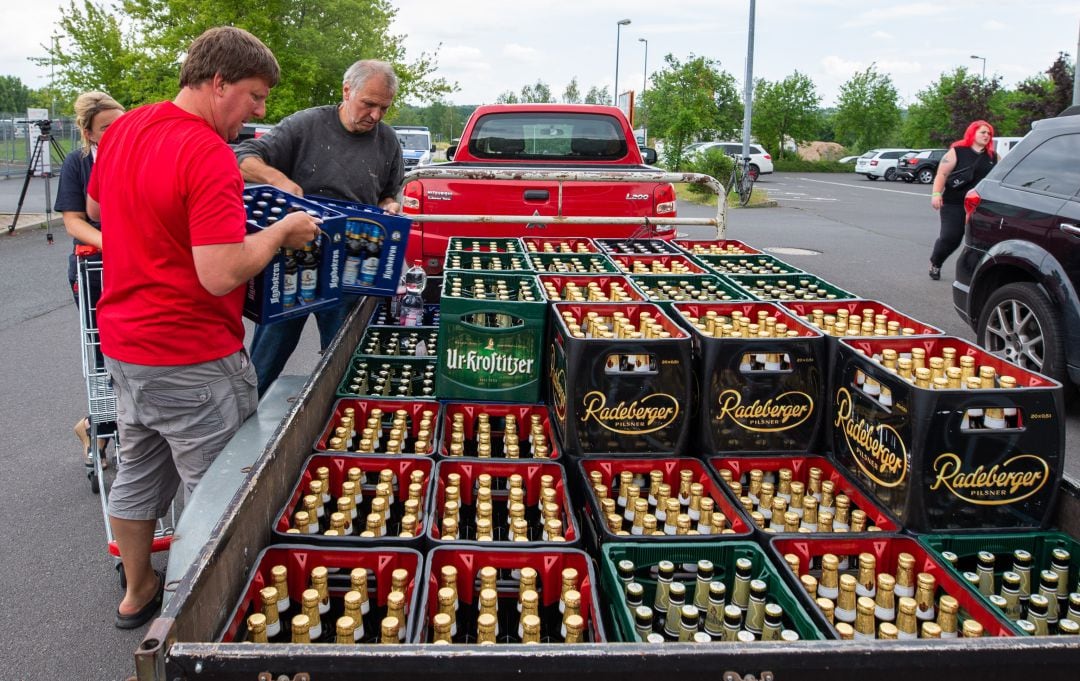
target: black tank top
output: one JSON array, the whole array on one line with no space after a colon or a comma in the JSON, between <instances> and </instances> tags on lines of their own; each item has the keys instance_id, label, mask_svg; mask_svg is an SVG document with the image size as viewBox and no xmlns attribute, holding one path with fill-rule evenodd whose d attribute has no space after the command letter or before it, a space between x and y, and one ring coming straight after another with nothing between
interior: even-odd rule
<instances>
[{"instance_id":1,"label":"black tank top","mask_svg":"<svg viewBox=\"0 0 1080 681\"><path fill-rule=\"evenodd\" d=\"M961 170L974 165L973 181L956 188L946 188L943 193L943 202L950 204L962 204L967 191L972 188L987 175L997 162L996 154L992 157L985 149L977 154L971 147L963 147L959 146L952 148L956 155L957 161L954 171Z\"/></svg>"}]
</instances>

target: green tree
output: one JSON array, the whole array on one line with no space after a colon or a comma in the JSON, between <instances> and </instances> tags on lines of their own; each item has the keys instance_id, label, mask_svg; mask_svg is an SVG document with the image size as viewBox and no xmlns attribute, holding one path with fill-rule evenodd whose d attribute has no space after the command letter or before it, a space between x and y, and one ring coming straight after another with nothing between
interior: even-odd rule
<instances>
[{"instance_id":1,"label":"green tree","mask_svg":"<svg viewBox=\"0 0 1080 681\"><path fill-rule=\"evenodd\" d=\"M613 102L607 85L602 87L592 86L588 91L584 100L584 104L605 105L609 105Z\"/></svg>"},{"instance_id":2,"label":"green tree","mask_svg":"<svg viewBox=\"0 0 1080 681\"><path fill-rule=\"evenodd\" d=\"M837 141L849 148L864 149L887 142L898 128L901 119L897 91L888 75L878 73L874 63L863 71L856 74L841 86L833 122Z\"/></svg>"},{"instance_id":3,"label":"green tree","mask_svg":"<svg viewBox=\"0 0 1080 681\"><path fill-rule=\"evenodd\" d=\"M797 144L814 138L819 126L818 104L821 98L817 93L813 82L809 77L796 71L782 81L772 82L760 80L755 88L752 127L758 141L782 158L787 155L784 148L784 141L789 138Z\"/></svg>"},{"instance_id":4,"label":"green tree","mask_svg":"<svg viewBox=\"0 0 1080 681\"><path fill-rule=\"evenodd\" d=\"M664 59L665 67L653 74L650 87L643 97L643 109L649 123L650 134L665 141L665 166L678 170L683 162L683 148L694 139L700 137L732 137L741 125L743 106L732 75L719 69L719 63L711 59L691 55L685 64L669 53Z\"/></svg>"},{"instance_id":5,"label":"green tree","mask_svg":"<svg viewBox=\"0 0 1080 681\"><path fill-rule=\"evenodd\" d=\"M30 102L31 96L31 90L17 76L0 76L0 112L9 113L25 112Z\"/></svg>"},{"instance_id":6,"label":"green tree","mask_svg":"<svg viewBox=\"0 0 1080 681\"><path fill-rule=\"evenodd\" d=\"M551 91L549 86L539 79L532 85L526 85L522 87L519 101L523 103L547 103L554 102Z\"/></svg>"},{"instance_id":7,"label":"green tree","mask_svg":"<svg viewBox=\"0 0 1080 681\"><path fill-rule=\"evenodd\" d=\"M916 102L910 106L901 137L906 144L916 147L944 146L961 137L969 123L975 120L986 120L995 125L1000 117L993 110L993 103L1004 101L998 94L1001 89L999 77L984 79L961 66L951 72L943 73L936 81L916 95Z\"/></svg>"},{"instance_id":8,"label":"green tree","mask_svg":"<svg viewBox=\"0 0 1080 681\"><path fill-rule=\"evenodd\" d=\"M249 30L265 42L275 54L282 69L282 79L268 102L267 120L277 120L299 109L337 101L340 97L342 74L358 58L378 58L392 63L399 78L398 104L410 99L433 102L457 87L436 76L437 54L422 53L411 61L406 61L403 36L389 34L390 25L396 13L388 0L177 0L122 0L110 9L92 0L73 1L61 11L60 28L66 39L49 53L56 61L58 79L70 93L92 88L105 89L128 105L171 97L175 93L180 61L188 44L208 27L231 24Z\"/></svg>"},{"instance_id":9,"label":"green tree","mask_svg":"<svg viewBox=\"0 0 1080 681\"><path fill-rule=\"evenodd\" d=\"M1068 53L1059 53L1058 57L1044 73L1027 79L1017 86L1015 99L1007 105L1018 113L1015 134L1022 135L1029 131L1032 122L1057 115L1071 104L1071 98L1075 68L1068 58Z\"/></svg>"},{"instance_id":10,"label":"green tree","mask_svg":"<svg viewBox=\"0 0 1080 681\"><path fill-rule=\"evenodd\" d=\"M582 100L580 91L576 76L570 80L565 89L562 96L562 102L569 104L579 104Z\"/></svg>"},{"instance_id":11,"label":"green tree","mask_svg":"<svg viewBox=\"0 0 1080 681\"><path fill-rule=\"evenodd\" d=\"M498 104L512 104L519 103L518 95L514 91L507 90L500 94L495 101Z\"/></svg>"}]
</instances>

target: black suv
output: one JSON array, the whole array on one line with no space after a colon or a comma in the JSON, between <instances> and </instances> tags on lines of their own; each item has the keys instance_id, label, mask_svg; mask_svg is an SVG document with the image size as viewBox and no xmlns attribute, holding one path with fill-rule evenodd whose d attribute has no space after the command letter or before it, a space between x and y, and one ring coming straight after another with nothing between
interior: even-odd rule
<instances>
[{"instance_id":1,"label":"black suv","mask_svg":"<svg viewBox=\"0 0 1080 681\"><path fill-rule=\"evenodd\" d=\"M1036 122L1031 132L966 196L965 205L968 215L965 242L958 260L953 291L954 306L962 318L974 328L979 344L993 353L1062 382L1080 385L1080 162L1080 107L1073 105L1056 118Z\"/></svg>"},{"instance_id":2,"label":"black suv","mask_svg":"<svg viewBox=\"0 0 1080 681\"><path fill-rule=\"evenodd\" d=\"M896 170L896 176L908 183L918 180L921 184L929 184L933 182L938 166L947 149L924 149L905 156L898 163Z\"/></svg>"}]
</instances>

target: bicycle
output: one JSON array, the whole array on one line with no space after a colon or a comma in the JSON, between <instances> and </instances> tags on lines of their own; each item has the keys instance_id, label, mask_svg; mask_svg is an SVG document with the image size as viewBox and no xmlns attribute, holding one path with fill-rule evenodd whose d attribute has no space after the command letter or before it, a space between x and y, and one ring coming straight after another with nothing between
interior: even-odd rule
<instances>
[{"instance_id":1,"label":"bicycle","mask_svg":"<svg viewBox=\"0 0 1080 681\"><path fill-rule=\"evenodd\" d=\"M754 177L750 170L749 166L750 156L741 157L733 156L734 162L727 186L729 190L736 192L739 198L739 206L745 206L749 203L754 182Z\"/></svg>"}]
</instances>

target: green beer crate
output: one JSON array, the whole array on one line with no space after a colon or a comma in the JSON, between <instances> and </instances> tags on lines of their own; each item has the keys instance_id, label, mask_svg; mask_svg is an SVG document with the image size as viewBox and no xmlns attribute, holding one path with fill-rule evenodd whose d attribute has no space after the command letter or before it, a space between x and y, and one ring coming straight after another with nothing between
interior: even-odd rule
<instances>
[{"instance_id":1,"label":"green beer crate","mask_svg":"<svg viewBox=\"0 0 1080 681\"><path fill-rule=\"evenodd\" d=\"M618 272L616 267L608 257L600 253L530 253L526 256L532 268L537 272L543 272L569 274L609 274Z\"/></svg>"},{"instance_id":2,"label":"green beer crate","mask_svg":"<svg viewBox=\"0 0 1080 681\"><path fill-rule=\"evenodd\" d=\"M696 275L684 274L682 275L629 275L631 282L649 301L660 305L666 310L671 311L670 304L677 302L732 302L753 300L753 296L735 286L725 277L713 274L700 274Z\"/></svg>"},{"instance_id":3,"label":"green beer crate","mask_svg":"<svg viewBox=\"0 0 1080 681\"><path fill-rule=\"evenodd\" d=\"M527 274L456 271L447 271L444 276L441 303L438 365L436 391L441 399L467 399L473 401L501 401L535 403L540 399L542 354L546 335L547 305L535 276Z\"/></svg>"},{"instance_id":4,"label":"green beer crate","mask_svg":"<svg viewBox=\"0 0 1080 681\"><path fill-rule=\"evenodd\" d=\"M609 630L609 639L627 642L642 641L635 629L633 616L626 604L625 587L618 568L621 561L630 561L633 565L633 580L644 587L643 604L651 608L654 602L658 578L658 566L661 561L669 561L675 564L674 581L681 581L686 587L686 604L693 603L696 586L698 561L707 560L713 564L713 580L724 582L727 594L727 603L731 604L735 591L736 561L746 558L751 562L750 579L765 581L768 588L767 603L775 603L783 609L783 628L795 631L801 640L822 640L826 638L787 584L764 550L752 541L719 541L675 544L615 543L602 545L600 560L602 605L606 606L614 625ZM663 613L654 613L654 632L657 628L657 617ZM760 642L767 646L771 642Z\"/></svg>"},{"instance_id":5,"label":"green beer crate","mask_svg":"<svg viewBox=\"0 0 1080 681\"><path fill-rule=\"evenodd\" d=\"M859 297L816 276L800 272L795 273L772 275L724 275L740 289L757 299L768 301L785 301L804 300L808 301L850 299Z\"/></svg>"},{"instance_id":6,"label":"green beer crate","mask_svg":"<svg viewBox=\"0 0 1080 681\"><path fill-rule=\"evenodd\" d=\"M699 254L692 257L710 271L721 275L782 274L800 273L802 270L770 255L760 254L723 255Z\"/></svg>"},{"instance_id":7,"label":"green beer crate","mask_svg":"<svg viewBox=\"0 0 1080 681\"><path fill-rule=\"evenodd\" d=\"M1057 572L1059 581L1058 602L1058 620L1066 619L1072 599L1069 595L1080 591L1080 542L1061 532L1023 532L1013 533L966 535L919 535L918 540L936 556L949 572L965 583L964 572L977 573L979 553L986 552L994 556L994 568L986 586L992 594L1000 594L1003 573L1013 569L1014 551L1025 551L1031 556L1030 577L1030 593L1038 593L1040 574L1044 569ZM999 612L985 592L972 586L971 589L990 612ZM1010 618L1006 620L1010 629L1020 635L1030 635ZM1059 560L1055 570L1055 551L1059 559L1064 557L1059 550L1064 550L1071 560ZM1022 615L1027 616L1026 603L1022 600ZM1050 633L1063 633L1051 624Z\"/></svg>"},{"instance_id":8,"label":"green beer crate","mask_svg":"<svg viewBox=\"0 0 1080 681\"><path fill-rule=\"evenodd\" d=\"M520 252L456 251L458 250L447 250L444 262L444 270L456 270L494 272L521 272L532 273L532 268L524 254Z\"/></svg>"}]
</instances>

